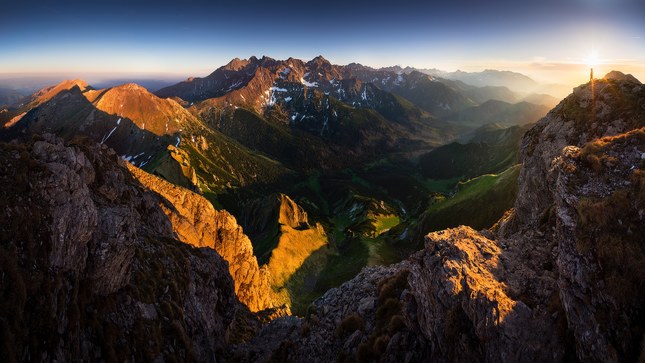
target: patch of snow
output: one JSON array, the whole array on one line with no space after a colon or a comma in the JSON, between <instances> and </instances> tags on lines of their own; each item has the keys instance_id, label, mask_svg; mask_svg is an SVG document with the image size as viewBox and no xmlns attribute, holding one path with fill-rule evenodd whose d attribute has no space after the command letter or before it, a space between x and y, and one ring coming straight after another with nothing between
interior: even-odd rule
<instances>
[{"instance_id":1,"label":"patch of snow","mask_svg":"<svg viewBox=\"0 0 645 363\"><path fill-rule=\"evenodd\" d=\"M122 119L120 117L117 121L117 125L120 125Z\"/></svg>"},{"instance_id":2,"label":"patch of snow","mask_svg":"<svg viewBox=\"0 0 645 363\"><path fill-rule=\"evenodd\" d=\"M329 118L325 117L323 125L321 129L320 135L322 136L324 131L326 128L328 124L328 119Z\"/></svg>"},{"instance_id":3,"label":"patch of snow","mask_svg":"<svg viewBox=\"0 0 645 363\"><path fill-rule=\"evenodd\" d=\"M316 82L311 82L311 83L305 80L304 77L300 79L300 82L304 85L308 87L318 87L318 83Z\"/></svg>"},{"instance_id":4,"label":"patch of snow","mask_svg":"<svg viewBox=\"0 0 645 363\"><path fill-rule=\"evenodd\" d=\"M117 128L117 126L116 126L105 136L104 136L101 142L102 145L108 138L109 140L109 138Z\"/></svg>"},{"instance_id":5,"label":"patch of snow","mask_svg":"<svg viewBox=\"0 0 645 363\"><path fill-rule=\"evenodd\" d=\"M225 92L229 92L239 86L242 85L243 82L241 80L236 82L230 86L229 87Z\"/></svg>"},{"instance_id":6,"label":"patch of snow","mask_svg":"<svg viewBox=\"0 0 645 363\"><path fill-rule=\"evenodd\" d=\"M134 156L122 155L121 158L126 161L131 162L136 159L145 154L143 152Z\"/></svg>"},{"instance_id":7,"label":"patch of snow","mask_svg":"<svg viewBox=\"0 0 645 363\"><path fill-rule=\"evenodd\" d=\"M276 92L287 92L288 90L284 88L275 87L271 87L270 90Z\"/></svg>"},{"instance_id":8,"label":"patch of snow","mask_svg":"<svg viewBox=\"0 0 645 363\"><path fill-rule=\"evenodd\" d=\"M272 87L268 90L263 93L265 94L264 99L264 104L267 106L272 106L276 103L276 99L274 89L276 87Z\"/></svg>"},{"instance_id":9,"label":"patch of snow","mask_svg":"<svg viewBox=\"0 0 645 363\"><path fill-rule=\"evenodd\" d=\"M286 97L284 100L284 102L288 102L292 100L292 97L288 96L290 97Z\"/></svg>"},{"instance_id":10,"label":"patch of snow","mask_svg":"<svg viewBox=\"0 0 645 363\"><path fill-rule=\"evenodd\" d=\"M177 141L175 145L175 147L178 147L181 141L181 139L178 135L177 137Z\"/></svg>"}]
</instances>

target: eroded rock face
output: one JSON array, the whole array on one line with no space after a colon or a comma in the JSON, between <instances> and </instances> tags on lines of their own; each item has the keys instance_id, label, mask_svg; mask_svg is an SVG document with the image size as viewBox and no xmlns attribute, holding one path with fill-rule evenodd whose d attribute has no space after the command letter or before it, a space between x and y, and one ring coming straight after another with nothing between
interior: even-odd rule
<instances>
[{"instance_id":1,"label":"eroded rock face","mask_svg":"<svg viewBox=\"0 0 645 363\"><path fill-rule=\"evenodd\" d=\"M645 147L645 127L628 133L593 141L580 148L572 146L565 148L561 157L555 160L554 173L558 176L555 183L556 213L558 218L554 238L558 243L558 252L556 262L558 268L560 293L571 328L575 334L579 358L584 361L613 362L645 358L645 346L641 346L645 338L645 239L645 174L641 169L645 162L642 151Z\"/></svg>"},{"instance_id":2,"label":"eroded rock face","mask_svg":"<svg viewBox=\"0 0 645 363\"><path fill-rule=\"evenodd\" d=\"M590 141L605 136L618 135L642 126L645 100L645 87L636 80L628 78L621 80L616 76L616 72L611 72L612 76L608 79L598 80L578 87L546 116L527 132L522 141L521 150L521 159L523 166L519 179L519 191L512 225L527 227L535 227L554 204L552 185L553 181L549 180L553 160L560 155L564 147L570 145L579 147ZM500 231L500 235L510 235L518 230L509 226Z\"/></svg>"},{"instance_id":3,"label":"eroded rock face","mask_svg":"<svg viewBox=\"0 0 645 363\"><path fill-rule=\"evenodd\" d=\"M241 347L235 359L252 361L264 356L297 361L334 361L339 357L344 359L398 361L557 361L563 359L565 352L558 335L553 333L559 320L545 311L530 308L524 303L509 296L504 278L508 272L501 261L502 250L495 242L466 226L429 234L426 238L426 247L403 262L387 267L366 268L356 278L328 292L312 305L309 316L304 319L280 319L266 327L254 340ZM352 319L359 319L362 324L352 325Z\"/></svg>"},{"instance_id":4,"label":"eroded rock face","mask_svg":"<svg viewBox=\"0 0 645 363\"><path fill-rule=\"evenodd\" d=\"M252 244L232 215L225 211L216 211L211 204L203 197L184 188L178 187L128 164L129 169L139 182L162 197L161 207L171 222L173 230L181 241L197 247L210 247L219 253L228 263L228 268L235 284L235 291L240 301L248 306L251 311L257 311L277 307L269 283L269 276L266 267L260 268L253 252Z\"/></svg>"},{"instance_id":5,"label":"eroded rock face","mask_svg":"<svg viewBox=\"0 0 645 363\"><path fill-rule=\"evenodd\" d=\"M121 159L112 150L89 141L77 140L68 145L49 135L24 144L0 144L0 199L2 203L0 210L0 313L2 344L0 351L3 361L56 361L127 360L148 361L169 359L215 361L231 335L237 334L231 327L235 315L244 308L237 300L226 262L212 249L196 249L175 239L171 222L159 206L161 199L132 178Z\"/></svg>"}]
</instances>

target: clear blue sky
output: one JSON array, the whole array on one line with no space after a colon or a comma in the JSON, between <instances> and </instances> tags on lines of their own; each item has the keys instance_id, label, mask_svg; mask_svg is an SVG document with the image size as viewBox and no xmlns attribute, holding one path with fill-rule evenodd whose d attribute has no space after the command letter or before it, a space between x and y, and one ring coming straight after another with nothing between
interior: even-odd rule
<instances>
[{"instance_id":1,"label":"clear blue sky","mask_svg":"<svg viewBox=\"0 0 645 363\"><path fill-rule=\"evenodd\" d=\"M0 5L0 73L53 73L58 72L161 73L203 76L232 58L267 55L281 60L290 56L307 59L321 54L335 63L344 64L354 61L373 66L402 65L430 68L478 70L488 68L514 69L540 77L583 62L593 49L604 64L617 64L639 75L645 63L645 0L553 0L531 1L506 0L498 1L453 0L442 3L401 0L391 1L273 1L229 1L222 5L214 1L76 1L20 0Z\"/></svg>"}]
</instances>

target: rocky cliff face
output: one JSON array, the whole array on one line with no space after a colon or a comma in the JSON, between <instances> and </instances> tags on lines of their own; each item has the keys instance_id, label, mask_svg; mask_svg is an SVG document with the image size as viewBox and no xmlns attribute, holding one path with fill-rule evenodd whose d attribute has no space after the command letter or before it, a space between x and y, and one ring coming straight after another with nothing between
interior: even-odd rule
<instances>
[{"instance_id":1,"label":"rocky cliff face","mask_svg":"<svg viewBox=\"0 0 645 363\"><path fill-rule=\"evenodd\" d=\"M612 72L602 79L579 87L524 136L522 148L524 167L520 177L520 192L513 212L500 224L499 237L515 241L535 229L544 235L533 245L540 249L551 245L551 255L542 259L557 271L558 290L571 330L575 334L577 356L583 361L617 361L644 358L642 344L645 326L642 290L645 247L643 243L645 210L642 172L645 144L643 129L645 125L645 87L631 75Z\"/></svg>"},{"instance_id":2,"label":"rocky cliff face","mask_svg":"<svg viewBox=\"0 0 645 363\"><path fill-rule=\"evenodd\" d=\"M80 139L65 146L60 139L45 136L24 144L1 144L0 149L0 199L2 203L0 210L0 332L2 343L0 351L3 361L180 360L212 361L218 357L229 338L237 335L233 318L245 309L237 300L226 262L211 248L196 249L175 239L172 224L159 204L168 203L133 179L118 155L106 147Z\"/></svg>"},{"instance_id":3,"label":"rocky cliff face","mask_svg":"<svg viewBox=\"0 0 645 363\"><path fill-rule=\"evenodd\" d=\"M518 224L524 226L535 225L554 203L549 176L553 160L560 155L565 146L572 145L580 147L586 143L604 136L618 135L643 126L643 106L645 95L645 88L637 81L631 79L617 80L615 75L610 78L600 80L578 87L533 128L529 130L523 139L521 147L523 167L519 183L520 189L514 217ZM516 230L501 233L505 235Z\"/></svg>"},{"instance_id":4,"label":"rocky cliff face","mask_svg":"<svg viewBox=\"0 0 645 363\"><path fill-rule=\"evenodd\" d=\"M305 318L278 319L267 326L251 341L233 349L232 360L254 361L268 356L275 360L364 361L570 361L614 362L645 360L643 344L645 325L644 285L645 185L642 169L645 162L645 87L631 77L613 74L608 78L579 87L527 133L523 140L520 194L513 209L490 231L479 232L463 227L432 233L426 237L425 248L399 264L365 269L356 278L329 292L312 304Z\"/></svg>"},{"instance_id":5,"label":"rocky cliff face","mask_svg":"<svg viewBox=\"0 0 645 363\"><path fill-rule=\"evenodd\" d=\"M178 187L128 164L128 168L135 178L143 185L159 195L164 199L160 201L160 206L171 222L173 230L181 241L196 247L210 247L219 253L228 263L228 268L235 285L235 291L240 301L248 306L251 311L257 311L276 307L276 302L269 284L270 278L266 267L259 268L257 260L253 253L253 248L249 239L243 232L233 216L225 211L216 211L211 204L203 197L184 188Z\"/></svg>"}]
</instances>

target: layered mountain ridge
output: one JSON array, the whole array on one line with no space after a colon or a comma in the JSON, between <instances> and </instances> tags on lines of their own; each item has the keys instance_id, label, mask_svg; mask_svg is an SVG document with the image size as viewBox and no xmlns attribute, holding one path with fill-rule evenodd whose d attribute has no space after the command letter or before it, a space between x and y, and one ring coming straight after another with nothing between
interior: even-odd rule
<instances>
[{"instance_id":1,"label":"layered mountain ridge","mask_svg":"<svg viewBox=\"0 0 645 363\"><path fill-rule=\"evenodd\" d=\"M464 105L477 104L462 92L484 96L488 91L426 76L420 73L404 74L397 70L377 70L357 64L335 66L321 56L307 62L294 59L281 61L265 57L232 61L212 74L209 81L195 79L188 81L199 89L213 88L220 96L190 103L178 97L160 98L134 83L98 90L79 80L69 81L43 90L32 97L35 101L25 105L11 125L5 124L1 137L29 140L29 135L52 132L68 141L80 134L111 147L126 161L165 180L203 195L216 209L227 209L243 222L245 230L263 229L249 235L261 264L249 262L249 272L234 270L246 263L230 265L238 297L254 311L286 305L301 313L311 301L328 289L354 276L363 266L398 261L418 246L398 237L408 235L407 229L435 188L431 184L395 174L416 173L414 158L416 154L455 137L463 127L444 124L422 107L433 108L435 95L444 103L453 98ZM280 204L310 215L298 228L281 221L267 195L282 195ZM419 99L429 99L419 107L392 91L420 89ZM198 231L178 233L182 240L195 244L199 235L213 228L203 224ZM249 205L259 208L258 215L271 214L270 222L246 221ZM501 203L494 211L483 213L486 221L496 220L508 203ZM170 213L173 208L165 208L171 219L179 222L195 219L191 214ZM255 297L241 293L240 286L251 286L265 292ZM401 193L400 181L415 188L415 194ZM236 258L235 253L215 248L230 262ZM242 241L241 233L231 224L230 235ZM205 213L208 217L227 221L218 213ZM242 259L250 261L251 249L247 247ZM447 181L446 195L458 180ZM205 245L218 246L218 237Z\"/></svg>"},{"instance_id":2,"label":"layered mountain ridge","mask_svg":"<svg viewBox=\"0 0 645 363\"><path fill-rule=\"evenodd\" d=\"M643 337L642 242L643 86L636 78L616 72L578 88L534 126L503 127L495 124L465 128L455 134L443 122L465 113L464 121L486 108L485 122L529 123L539 112L514 114L507 103L473 98L491 92L401 69L373 69L356 64L335 66L320 56L309 62L266 58L232 61L204 79L193 79L159 92L186 92L185 97L160 98L133 83L98 91L77 80L41 91L6 125L3 137L15 140L2 146L4 196L3 231L3 269L2 291L16 306L5 306L16 318L2 317L3 355L28 359L32 353L55 360L102 359L233 361L277 360L364 361L380 360L593 361L636 360ZM489 230L478 231L462 226L426 235L424 248L406 259L405 251L424 243L419 236L459 220L486 229L512 204L513 208ZM413 171L436 176L448 159L458 164L439 179L454 178L443 193L427 193L444 188L422 175L394 175ZM461 136L460 143L435 148L428 134ZM43 344L25 337L33 328L43 331ZM292 305L302 317L274 318L287 313ZM83 341L83 347L70 352L60 348ZM29 233L33 219L42 227ZM20 320L27 315L48 318Z\"/></svg>"}]
</instances>

